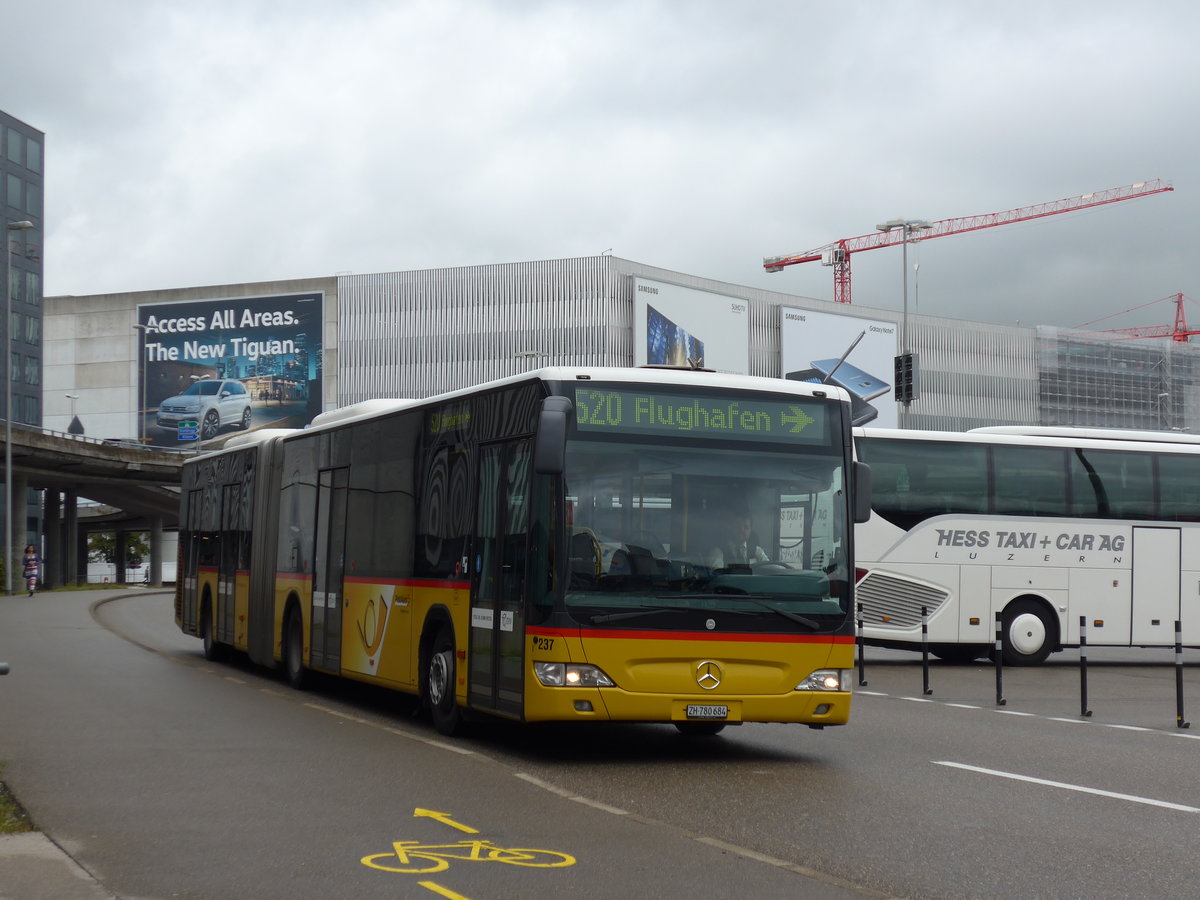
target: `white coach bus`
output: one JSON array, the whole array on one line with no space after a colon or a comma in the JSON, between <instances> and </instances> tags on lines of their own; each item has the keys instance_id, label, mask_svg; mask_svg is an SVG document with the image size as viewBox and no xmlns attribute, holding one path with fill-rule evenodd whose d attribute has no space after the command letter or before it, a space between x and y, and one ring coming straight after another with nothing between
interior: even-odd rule
<instances>
[{"instance_id":1,"label":"white coach bus","mask_svg":"<svg viewBox=\"0 0 1200 900\"><path fill-rule=\"evenodd\" d=\"M1174 621L1181 620L1185 645L1200 646L1200 438L1175 433L1007 426L961 433L855 428L857 455L873 472L873 516L856 528L858 599L862 603L863 638L868 644L913 649L920 648L922 609L926 609L930 650L943 659L966 661L985 655L994 646L996 613L1001 613L1005 664L1038 665L1053 651L1079 644L1079 617L1086 616L1088 645L1119 647L1169 646L1174 643Z\"/></svg>"}]
</instances>

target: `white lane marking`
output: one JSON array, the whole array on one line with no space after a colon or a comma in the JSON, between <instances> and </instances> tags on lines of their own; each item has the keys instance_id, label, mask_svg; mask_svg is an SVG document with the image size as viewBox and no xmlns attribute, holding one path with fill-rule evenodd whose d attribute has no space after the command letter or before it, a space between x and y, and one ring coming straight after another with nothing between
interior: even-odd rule
<instances>
[{"instance_id":1,"label":"white lane marking","mask_svg":"<svg viewBox=\"0 0 1200 900\"><path fill-rule=\"evenodd\" d=\"M973 772L1072 791L1100 796L1190 813L1200 813L1200 808L1159 800L1060 782L948 761L932 761L937 765L951 767Z\"/></svg>"}]
</instances>

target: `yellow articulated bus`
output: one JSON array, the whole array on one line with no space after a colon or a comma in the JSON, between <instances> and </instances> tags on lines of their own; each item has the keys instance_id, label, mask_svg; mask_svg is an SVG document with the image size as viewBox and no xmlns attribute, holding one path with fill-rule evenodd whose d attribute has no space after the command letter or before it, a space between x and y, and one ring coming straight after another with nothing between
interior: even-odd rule
<instances>
[{"instance_id":1,"label":"yellow articulated bus","mask_svg":"<svg viewBox=\"0 0 1200 900\"><path fill-rule=\"evenodd\" d=\"M301 688L315 671L417 694L440 732L453 734L465 719L485 715L523 721L610 721L670 723L686 733L710 734L742 722L797 722L820 728L848 721L853 657L853 523L869 513L869 472L852 460L849 396L837 387L709 372L649 368L550 368L421 401L372 401L321 415L307 429L238 435L222 450L197 456L184 465L180 545L182 570L175 614L182 631L201 638L209 659L236 649L263 666L281 668L292 685Z\"/></svg>"}]
</instances>

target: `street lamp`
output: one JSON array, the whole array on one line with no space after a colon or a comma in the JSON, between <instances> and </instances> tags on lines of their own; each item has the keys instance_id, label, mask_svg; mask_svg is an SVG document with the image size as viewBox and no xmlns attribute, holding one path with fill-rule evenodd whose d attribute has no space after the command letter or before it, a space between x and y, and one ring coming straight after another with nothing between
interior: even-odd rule
<instances>
[{"instance_id":1,"label":"street lamp","mask_svg":"<svg viewBox=\"0 0 1200 900\"><path fill-rule=\"evenodd\" d=\"M67 431L70 431L71 425L74 423L76 411L75 401L79 399L79 395L68 393L63 396L71 401L70 408L70 420Z\"/></svg>"},{"instance_id":2,"label":"street lamp","mask_svg":"<svg viewBox=\"0 0 1200 900\"><path fill-rule=\"evenodd\" d=\"M898 228L902 230L902 264L903 286L903 308L902 349L904 353L909 352L908 313L908 277L907 246L913 231L930 229L932 226L928 221L922 220L893 219L876 226L877 230L887 233Z\"/></svg>"},{"instance_id":3,"label":"street lamp","mask_svg":"<svg viewBox=\"0 0 1200 900\"><path fill-rule=\"evenodd\" d=\"M14 500L12 494L12 344L13 338L11 304L12 299L11 244L10 231L27 231L36 227L29 219L6 223L5 246L5 325L4 330L6 351L4 355L5 387L5 505L5 543L4 562L6 595L12 596L13 534L14 530L13 515Z\"/></svg>"},{"instance_id":4,"label":"street lamp","mask_svg":"<svg viewBox=\"0 0 1200 900\"><path fill-rule=\"evenodd\" d=\"M906 365L914 365L910 353L910 344L908 314L908 261L907 247L912 232L918 230L927 230L933 226L926 220L893 219L876 226L877 230L887 233L898 228L902 230L902 293L903 299L902 318L901 353ZM902 400L903 411L907 412L911 399L907 393ZM912 375L915 379L915 369Z\"/></svg>"}]
</instances>

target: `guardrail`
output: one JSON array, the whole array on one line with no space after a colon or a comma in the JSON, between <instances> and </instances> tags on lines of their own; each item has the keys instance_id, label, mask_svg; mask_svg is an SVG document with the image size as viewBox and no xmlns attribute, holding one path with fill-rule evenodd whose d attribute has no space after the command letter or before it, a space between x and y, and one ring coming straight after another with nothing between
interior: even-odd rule
<instances>
[{"instance_id":1,"label":"guardrail","mask_svg":"<svg viewBox=\"0 0 1200 900\"><path fill-rule=\"evenodd\" d=\"M13 422L11 426L14 431L21 431L70 440L81 443L120 447L124 448L187 455L193 455L197 452L194 445L183 448L153 445L141 440L122 438L99 438L59 431L42 427ZM0 416L0 426L4 426L5 420Z\"/></svg>"}]
</instances>

